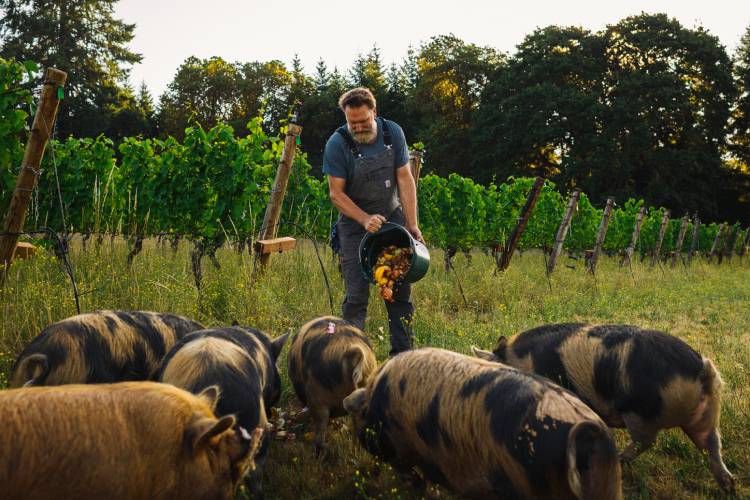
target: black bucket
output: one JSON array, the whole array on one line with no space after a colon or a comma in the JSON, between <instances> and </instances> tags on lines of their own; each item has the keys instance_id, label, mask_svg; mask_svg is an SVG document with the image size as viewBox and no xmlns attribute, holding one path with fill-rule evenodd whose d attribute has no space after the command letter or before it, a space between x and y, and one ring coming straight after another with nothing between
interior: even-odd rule
<instances>
[{"instance_id":1,"label":"black bucket","mask_svg":"<svg viewBox=\"0 0 750 500\"><path fill-rule=\"evenodd\" d=\"M392 244L399 248L411 248L412 252L409 268L403 277L404 281L413 283L425 276L429 268L430 258L429 252L426 246L413 238L406 228L398 224L387 222L376 232L366 234L361 241L359 248L359 260L362 272L369 282L376 284L373 273L373 268L381 251Z\"/></svg>"}]
</instances>

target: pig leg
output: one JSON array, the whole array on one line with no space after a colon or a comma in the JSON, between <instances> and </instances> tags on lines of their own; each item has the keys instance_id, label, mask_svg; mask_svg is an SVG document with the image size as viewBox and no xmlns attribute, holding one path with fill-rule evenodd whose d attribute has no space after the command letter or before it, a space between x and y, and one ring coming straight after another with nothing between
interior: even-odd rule
<instances>
[{"instance_id":1,"label":"pig leg","mask_svg":"<svg viewBox=\"0 0 750 500\"><path fill-rule=\"evenodd\" d=\"M317 407L311 410L314 428L315 436L314 446L316 455L320 455L324 448L325 438L330 412L329 408L327 406L323 407Z\"/></svg>"},{"instance_id":2,"label":"pig leg","mask_svg":"<svg viewBox=\"0 0 750 500\"><path fill-rule=\"evenodd\" d=\"M417 492L419 496L426 494L427 488L427 482L415 471L413 467L399 463L394 463L392 464L397 476L402 483L410 486Z\"/></svg>"},{"instance_id":3,"label":"pig leg","mask_svg":"<svg viewBox=\"0 0 750 500\"><path fill-rule=\"evenodd\" d=\"M698 432L694 429L690 429L683 427L683 431L687 434L699 450L707 450L709 455L709 465L711 472L722 489L727 492L733 494L735 491L735 482L734 478L727 468L723 461L721 454L721 447L720 434L716 427L712 428L707 432Z\"/></svg>"},{"instance_id":4,"label":"pig leg","mask_svg":"<svg viewBox=\"0 0 750 500\"><path fill-rule=\"evenodd\" d=\"M256 469L248 474L245 479L245 485L251 496L255 500L262 500L264 496L262 488L262 467L256 467Z\"/></svg>"},{"instance_id":5,"label":"pig leg","mask_svg":"<svg viewBox=\"0 0 750 500\"><path fill-rule=\"evenodd\" d=\"M259 451L254 460L255 464L255 469L247 474L244 481L245 486L251 494L251 498L255 500L262 500L264 497L262 485L264 463L265 463L267 457L270 440L268 433L264 433L260 450Z\"/></svg>"},{"instance_id":6,"label":"pig leg","mask_svg":"<svg viewBox=\"0 0 750 500\"><path fill-rule=\"evenodd\" d=\"M646 422L640 417L634 414L623 415L623 420L631 438L631 442L627 447L620 455L621 461L626 462L630 461L634 459L643 452L651 448L655 441L659 428L651 424Z\"/></svg>"}]
</instances>

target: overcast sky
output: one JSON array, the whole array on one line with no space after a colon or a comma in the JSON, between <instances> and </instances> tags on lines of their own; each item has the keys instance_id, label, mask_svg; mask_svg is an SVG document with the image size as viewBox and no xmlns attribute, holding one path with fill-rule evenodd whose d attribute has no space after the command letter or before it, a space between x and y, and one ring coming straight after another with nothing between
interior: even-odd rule
<instances>
[{"instance_id":1,"label":"overcast sky","mask_svg":"<svg viewBox=\"0 0 750 500\"><path fill-rule=\"evenodd\" d=\"M318 60L322 58L330 68L348 69L359 53L367 53L376 43L386 65L403 60L409 45L415 46L435 35L453 33L464 41L513 53L517 44L536 28L555 24L581 26L595 32L632 14L663 12L678 19L685 27L702 26L718 38L731 55L750 22L750 0L649 0L631 0L616 2L586 0L548 1L520 0L506 6L496 1L461 0L452 2L417 0L372 0L368 2L333 0L287 0L282 2L246 0L120 0L116 5L116 17L136 25L135 36L129 48L143 55L143 62L131 68L131 81L136 88L144 80L156 100L173 78L179 65L191 55L203 58L219 56L230 62L281 60L288 65L296 53L301 58L306 74L312 74Z\"/></svg>"}]
</instances>

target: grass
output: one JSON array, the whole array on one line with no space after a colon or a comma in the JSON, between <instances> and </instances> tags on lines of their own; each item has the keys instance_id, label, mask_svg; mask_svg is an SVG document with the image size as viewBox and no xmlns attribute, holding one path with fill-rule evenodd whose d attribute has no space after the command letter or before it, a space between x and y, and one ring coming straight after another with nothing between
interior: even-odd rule
<instances>
[{"instance_id":1,"label":"grass","mask_svg":"<svg viewBox=\"0 0 750 500\"><path fill-rule=\"evenodd\" d=\"M455 258L456 274L443 271L441 250L432 250L432 269L414 288L416 345L441 347L468 354L472 345L490 348L500 334L510 334L545 323L573 321L624 322L667 331L685 340L695 349L714 360L726 383L721 416L725 463L736 476L740 498L750 497L750 258L711 265L699 259L690 267L649 268L647 261L622 268L615 259L600 259L596 280L576 262L577 270L564 266L574 262L562 257L549 283L545 275L542 253L528 252L515 257L507 272L494 277L492 258L474 251L470 262L461 254ZM320 251L331 286L334 306L331 312L323 277L311 243L303 242L292 252L273 255L266 274L253 278L252 258L225 248L218 253L221 269L216 269L205 259L201 294L194 285L186 243L176 253L150 240L129 271L126 264L127 248L122 240L106 241L98 250L91 241L86 252L74 241L71 257L81 293L81 311L108 308L174 311L213 326L230 324L233 320L262 329L275 336L322 314L339 314L344 287L327 248ZM377 463L353 441L348 419L339 419L330 425L328 454L321 459L313 457L311 444L301 438L307 429L296 429L297 441L274 441L265 470L267 498L414 498L417 493L398 481L389 466ZM0 386L6 384L10 365L26 343L47 324L76 313L70 284L51 254L43 253L32 259L13 263L5 288L0 291ZM721 496L707 466L707 458L700 455L679 430L660 433L654 448L623 469L626 498L711 498ZM373 291L367 330L380 360L386 358L389 347L385 309ZM286 376L285 353L278 363L284 384L282 412L298 404ZM627 442L623 431L615 431L620 448ZM465 302L458 285L460 279Z\"/></svg>"}]
</instances>

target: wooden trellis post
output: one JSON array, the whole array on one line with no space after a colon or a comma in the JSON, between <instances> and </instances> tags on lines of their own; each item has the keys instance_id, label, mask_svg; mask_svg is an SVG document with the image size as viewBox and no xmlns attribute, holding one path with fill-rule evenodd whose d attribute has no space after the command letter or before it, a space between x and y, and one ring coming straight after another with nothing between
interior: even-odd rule
<instances>
[{"instance_id":1,"label":"wooden trellis post","mask_svg":"<svg viewBox=\"0 0 750 500\"><path fill-rule=\"evenodd\" d=\"M716 234L713 244L708 255L708 261L711 262L716 251L725 225L725 223L721 223Z\"/></svg>"},{"instance_id":2,"label":"wooden trellis post","mask_svg":"<svg viewBox=\"0 0 750 500\"><path fill-rule=\"evenodd\" d=\"M614 198L610 197L607 200L606 204L600 224L597 238L590 261L589 268L592 274L595 274L596 266L601 249L605 239L611 214L612 209L614 205Z\"/></svg>"},{"instance_id":3,"label":"wooden trellis post","mask_svg":"<svg viewBox=\"0 0 750 500\"><path fill-rule=\"evenodd\" d=\"M636 216L635 226L632 234L630 243L621 261L620 265L623 266L625 261L627 258L629 265L632 261L632 256L634 252L635 248L641 229L644 217L647 211L646 207L641 207L641 208Z\"/></svg>"},{"instance_id":4,"label":"wooden trellis post","mask_svg":"<svg viewBox=\"0 0 750 500\"><path fill-rule=\"evenodd\" d=\"M509 265L510 261L525 228L543 187L545 180L541 177L537 177L527 197L526 203L521 209L517 223L505 244L501 258L497 264L497 269L501 271L506 270Z\"/></svg>"},{"instance_id":5,"label":"wooden trellis post","mask_svg":"<svg viewBox=\"0 0 750 500\"><path fill-rule=\"evenodd\" d=\"M412 175L416 184L417 184L420 176L421 166L423 158L423 153L416 150L414 150L409 152L409 163Z\"/></svg>"},{"instance_id":6,"label":"wooden trellis post","mask_svg":"<svg viewBox=\"0 0 750 500\"><path fill-rule=\"evenodd\" d=\"M729 230L727 233L727 238L725 243L724 254L726 256L727 262L731 262L732 256L734 252L741 227L737 225L737 228L733 231Z\"/></svg>"},{"instance_id":7,"label":"wooden trellis post","mask_svg":"<svg viewBox=\"0 0 750 500\"><path fill-rule=\"evenodd\" d=\"M288 126L280 162L276 174L268 205L265 214L259 240L255 245L255 251L259 253L261 268L266 266L270 258L271 252L289 249L283 242L275 241L278 229L280 214L293 162L296 152L296 141L301 132L302 127L291 121Z\"/></svg>"},{"instance_id":8,"label":"wooden trellis post","mask_svg":"<svg viewBox=\"0 0 750 500\"><path fill-rule=\"evenodd\" d=\"M10 265L18 240L18 235L23 229L32 192L38 180L40 166L48 140L53 129L59 104L67 77L65 72L52 68L48 68L45 73L42 90L32 127L9 207L3 226L3 232L12 234L0 236L0 284L3 283L6 272Z\"/></svg>"},{"instance_id":9,"label":"wooden trellis post","mask_svg":"<svg viewBox=\"0 0 750 500\"><path fill-rule=\"evenodd\" d=\"M547 275L551 274L554 270L557 258L558 258L562 250L563 244L567 234L573 214L577 206L581 191L579 189L575 189L571 195L560 226L558 230L550 259L547 266Z\"/></svg>"},{"instance_id":10,"label":"wooden trellis post","mask_svg":"<svg viewBox=\"0 0 750 500\"><path fill-rule=\"evenodd\" d=\"M695 213L693 221L693 232L691 244L688 256L688 265L690 265L692 261L694 255L697 249L698 249L699 237L700 220L697 213Z\"/></svg>"},{"instance_id":11,"label":"wooden trellis post","mask_svg":"<svg viewBox=\"0 0 750 500\"><path fill-rule=\"evenodd\" d=\"M681 253L684 239L687 229L689 222L689 218L687 214L682 218L682 222L681 224L675 249L672 253L672 264L673 268L676 265L678 257L681 257Z\"/></svg>"},{"instance_id":12,"label":"wooden trellis post","mask_svg":"<svg viewBox=\"0 0 750 500\"><path fill-rule=\"evenodd\" d=\"M662 245L667 226L669 219L670 211L665 209L663 216L659 232L657 243L652 256L651 264L652 268L657 262L659 258Z\"/></svg>"},{"instance_id":13,"label":"wooden trellis post","mask_svg":"<svg viewBox=\"0 0 750 500\"><path fill-rule=\"evenodd\" d=\"M744 257L744 256L747 251L748 244L750 243L750 226L746 231L745 237L739 252L739 257Z\"/></svg>"}]
</instances>

